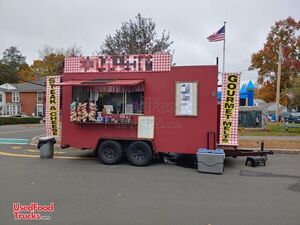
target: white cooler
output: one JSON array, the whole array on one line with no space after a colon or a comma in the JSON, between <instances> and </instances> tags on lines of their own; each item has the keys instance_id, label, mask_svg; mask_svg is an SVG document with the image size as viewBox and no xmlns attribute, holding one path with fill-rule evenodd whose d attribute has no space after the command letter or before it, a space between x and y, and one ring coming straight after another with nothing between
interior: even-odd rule
<instances>
[{"instance_id":1,"label":"white cooler","mask_svg":"<svg viewBox=\"0 0 300 225\"><path fill-rule=\"evenodd\" d=\"M224 170L224 164L225 154L223 150L223 149L210 150L201 148L201 149L198 150L196 154L197 158L198 170L200 172L207 173L222 174Z\"/></svg>"}]
</instances>

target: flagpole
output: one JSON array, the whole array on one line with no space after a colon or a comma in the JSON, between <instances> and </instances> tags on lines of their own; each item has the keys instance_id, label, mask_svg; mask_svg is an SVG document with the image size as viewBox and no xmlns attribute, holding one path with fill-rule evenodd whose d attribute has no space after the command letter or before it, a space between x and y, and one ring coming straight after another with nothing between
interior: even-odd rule
<instances>
[{"instance_id":1,"label":"flagpole","mask_svg":"<svg viewBox=\"0 0 300 225\"><path fill-rule=\"evenodd\" d=\"M226 31L226 21L224 21L224 26L225 32L224 33L223 48L223 73L225 73L225 41L226 37L225 39Z\"/></svg>"}]
</instances>

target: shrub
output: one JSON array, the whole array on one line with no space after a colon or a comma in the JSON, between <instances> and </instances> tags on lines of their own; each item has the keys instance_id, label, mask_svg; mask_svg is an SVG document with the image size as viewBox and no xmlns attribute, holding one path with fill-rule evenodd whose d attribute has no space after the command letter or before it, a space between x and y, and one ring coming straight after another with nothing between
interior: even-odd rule
<instances>
[{"instance_id":1,"label":"shrub","mask_svg":"<svg viewBox=\"0 0 300 225\"><path fill-rule=\"evenodd\" d=\"M7 125L24 124L35 124L40 123L41 119L42 118L34 117L0 117L0 125Z\"/></svg>"}]
</instances>

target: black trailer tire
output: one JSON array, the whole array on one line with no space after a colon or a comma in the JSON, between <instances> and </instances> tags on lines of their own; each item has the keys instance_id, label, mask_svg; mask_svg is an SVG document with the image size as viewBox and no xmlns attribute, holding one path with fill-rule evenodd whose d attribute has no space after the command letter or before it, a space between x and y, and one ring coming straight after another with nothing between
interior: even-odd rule
<instances>
[{"instance_id":1,"label":"black trailer tire","mask_svg":"<svg viewBox=\"0 0 300 225\"><path fill-rule=\"evenodd\" d=\"M137 141L130 144L127 150L127 157L130 163L135 166L145 166L149 164L151 162L153 153L151 147L146 143L142 141Z\"/></svg>"},{"instance_id":2,"label":"black trailer tire","mask_svg":"<svg viewBox=\"0 0 300 225\"><path fill-rule=\"evenodd\" d=\"M119 163L122 159L123 153L122 146L116 141L110 140L106 140L102 142L98 148L97 154L100 159L104 164L113 165Z\"/></svg>"}]
</instances>

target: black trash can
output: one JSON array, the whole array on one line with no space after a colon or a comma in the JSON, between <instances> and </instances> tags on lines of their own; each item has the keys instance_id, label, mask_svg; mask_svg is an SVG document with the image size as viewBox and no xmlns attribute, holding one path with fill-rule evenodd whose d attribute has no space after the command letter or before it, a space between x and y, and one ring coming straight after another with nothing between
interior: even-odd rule
<instances>
[{"instance_id":1,"label":"black trash can","mask_svg":"<svg viewBox=\"0 0 300 225\"><path fill-rule=\"evenodd\" d=\"M41 137L39 140L37 148L40 149L40 158L53 158L54 152L54 145L56 142L55 138L53 137Z\"/></svg>"}]
</instances>

